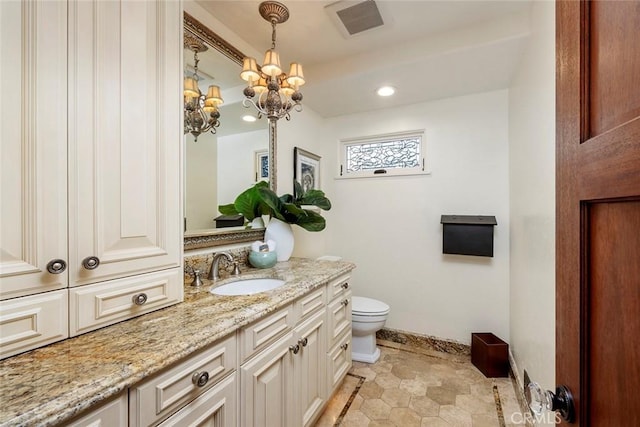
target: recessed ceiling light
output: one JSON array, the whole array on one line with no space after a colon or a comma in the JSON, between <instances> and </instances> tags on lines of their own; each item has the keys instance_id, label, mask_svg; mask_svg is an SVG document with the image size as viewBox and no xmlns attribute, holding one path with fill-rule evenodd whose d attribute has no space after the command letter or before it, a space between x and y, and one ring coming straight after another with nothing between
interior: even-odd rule
<instances>
[{"instance_id":1,"label":"recessed ceiling light","mask_svg":"<svg viewBox=\"0 0 640 427\"><path fill-rule=\"evenodd\" d=\"M251 115L246 115L242 117L243 120L247 122L255 122L257 120L255 116Z\"/></svg>"},{"instance_id":2,"label":"recessed ceiling light","mask_svg":"<svg viewBox=\"0 0 640 427\"><path fill-rule=\"evenodd\" d=\"M393 95L395 92L395 88L391 86L383 86L379 88L378 88L376 92L379 96L385 97Z\"/></svg>"}]
</instances>

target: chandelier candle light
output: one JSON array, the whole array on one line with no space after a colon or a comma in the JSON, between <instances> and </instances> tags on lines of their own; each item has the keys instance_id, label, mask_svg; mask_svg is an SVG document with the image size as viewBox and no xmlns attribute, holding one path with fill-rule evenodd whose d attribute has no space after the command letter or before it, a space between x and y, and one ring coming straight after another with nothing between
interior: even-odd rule
<instances>
[{"instance_id":1,"label":"chandelier candle light","mask_svg":"<svg viewBox=\"0 0 640 427\"><path fill-rule=\"evenodd\" d=\"M266 51L262 66L259 69L255 58L247 57L243 59L243 67L240 77L249 83L243 92L245 96L242 104L248 108L251 104L258 110L258 119L265 115L269 121L270 148L269 153L269 182L271 190L276 191L276 144L277 120L283 117L290 121L290 110L302 111L301 101L303 97L298 88L305 83L301 64L294 62L290 64L289 74L284 73L280 64L279 54L275 51L276 41L276 25L287 21L289 17L289 11L285 5L275 1L264 1L259 6L259 14L272 25L272 41L271 48Z\"/></svg>"},{"instance_id":2,"label":"chandelier candle light","mask_svg":"<svg viewBox=\"0 0 640 427\"><path fill-rule=\"evenodd\" d=\"M215 135L216 129L220 124L220 114L218 107L223 104L219 86L215 85L209 85L206 97L200 90L198 83L200 78L198 75L199 52L205 52L208 48L201 41L189 35L185 34L184 39L184 46L194 53L194 71L193 76L184 78L184 134L190 133L193 135L196 142L200 134L210 131Z\"/></svg>"}]
</instances>

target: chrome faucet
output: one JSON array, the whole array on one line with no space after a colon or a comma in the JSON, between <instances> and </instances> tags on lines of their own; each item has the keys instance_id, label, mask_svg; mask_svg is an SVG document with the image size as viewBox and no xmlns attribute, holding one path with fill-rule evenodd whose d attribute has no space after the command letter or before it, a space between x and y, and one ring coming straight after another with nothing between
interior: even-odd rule
<instances>
[{"instance_id":1,"label":"chrome faucet","mask_svg":"<svg viewBox=\"0 0 640 427\"><path fill-rule=\"evenodd\" d=\"M231 274L234 275L239 275L240 273L238 262L234 260L233 256L227 252L221 252L214 254L211 266L208 277L209 280L220 280L219 267L220 258L225 257L228 262L232 263L234 268Z\"/></svg>"}]
</instances>

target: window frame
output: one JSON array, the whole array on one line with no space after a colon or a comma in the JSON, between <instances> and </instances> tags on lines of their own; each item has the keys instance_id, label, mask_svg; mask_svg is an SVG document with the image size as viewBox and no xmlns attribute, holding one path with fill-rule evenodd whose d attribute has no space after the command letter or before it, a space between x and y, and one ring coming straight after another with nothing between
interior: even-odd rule
<instances>
[{"instance_id":1,"label":"window frame","mask_svg":"<svg viewBox=\"0 0 640 427\"><path fill-rule=\"evenodd\" d=\"M344 179L399 176L422 175L427 175L431 173L427 170L426 153L426 141L424 129L414 130L367 136L351 138L346 138L338 140L338 157L339 159L337 179ZM410 168L394 168L384 169L386 173L374 173L377 169L371 169L363 171L353 172L347 172L346 168L347 156L347 147L353 145L389 142L409 138L420 138L420 155L419 166Z\"/></svg>"}]
</instances>

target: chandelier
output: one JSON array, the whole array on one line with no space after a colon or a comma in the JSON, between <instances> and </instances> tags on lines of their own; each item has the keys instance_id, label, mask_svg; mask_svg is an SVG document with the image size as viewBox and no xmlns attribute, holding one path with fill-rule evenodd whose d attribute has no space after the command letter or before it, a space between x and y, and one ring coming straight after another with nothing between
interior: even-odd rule
<instances>
[{"instance_id":1,"label":"chandelier","mask_svg":"<svg viewBox=\"0 0 640 427\"><path fill-rule=\"evenodd\" d=\"M242 79L248 82L248 86L243 91L245 98L242 104L248 108L251 104L257 109L259 118L264 115L271 120L277 120L284 117L289 120L291 110L302 111L301 101L303 97L298 88L305 83L301 64L295 62L290 64L290 70L288 74L284 73L280 64L279 55L276 51L276 25L287 21L289 17L289 12L286 6L276 1L264 1L259 6L259 14L272 25L272 41L271 48L266 51L263 63L259 70L255 59L250 57L244 58L242 71L240 75Z\"/></svg>"},{"instance_id":2,"label":"chandelier","mask_svg":"<svg viewBox=\"0 0 640 427\"><path fill-rule=\"evenodd\" d=\"M208 48L201 41L190 35L185 34L184 39L184 46L194 53L194 71L192 76L185 77L184 82L184 134L191 133L194 137L194 141L197 141L199 134L209 132L216 134L216 129L220 124L220 114L218 107L223 104L219 86L215 85L209 85L206 97L201 91L197 82L201 79L198 75L198 66L199 62L198 53L206 51Z\"/></svg>"}]
</instances>

